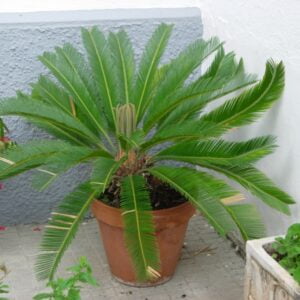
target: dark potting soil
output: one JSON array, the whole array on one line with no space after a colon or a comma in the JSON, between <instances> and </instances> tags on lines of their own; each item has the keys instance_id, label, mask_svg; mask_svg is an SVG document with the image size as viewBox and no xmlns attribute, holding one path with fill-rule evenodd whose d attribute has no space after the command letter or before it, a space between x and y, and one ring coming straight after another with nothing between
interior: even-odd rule
<instances>
[{"instance_id":1,"label":"dark potting soil","mask_svg":"<svg viewBox=\"0 0 300 300\"><path fill-rule=\"evenodd\" d=\"M146 179L151 201L152 209L155 210L170 208L177 206L187 201L182 195L172 188L167 184L155 178L151 175L147 175ZM99 199L109 205L118 208L120 207L120 185L118 181L113 181L109 187L105 192L105 193L99 196Z\"/></svg>"},{"instance_id":2,"label":"dark potting soil","mask_svg":"<svg viewBox=\"0 0 300 300\"><path fill-rule=\"evenodd\" d=\"M280 254L272 247L272 243L271 243L269 244L268 244L263 247L266 252L275 260L278 262L283 258L286 256Z\"/></svg>"}]
</instances>

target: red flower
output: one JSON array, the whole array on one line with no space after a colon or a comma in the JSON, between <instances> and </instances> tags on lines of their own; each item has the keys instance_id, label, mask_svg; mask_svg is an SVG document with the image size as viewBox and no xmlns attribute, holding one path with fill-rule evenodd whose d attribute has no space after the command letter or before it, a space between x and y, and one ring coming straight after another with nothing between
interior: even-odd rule
<instances>
[{"instance_id":1,"label":"red flower","mask_svg":"<svg viewBox=\"0 0 300 300\"><path fill-rule=\"evenodd\" d=\"M1 191L4 187L4 184L0 183L0 189Z\"/></svg>"},{"instance_id":2,"label":"red flower","mask_svg":"<svg viewBox=\"0 0 300 300\"><path fill-rule=\"evenodd\" d=\"M8 228L7 227L3 226L0 226L0 231L4 231Z\"/></svg>"},{"instance_id":3,"label":"red flower","mask_svg":"<svg viewBox=\"0 0 300 300\"><path fill-rule=\"evenodd\" d=\"M5 136L4 137L0 137L0 141L4 141L2 142L7 143L11 141L11 139L9 137Z\"/></svg>"}]
</instances>

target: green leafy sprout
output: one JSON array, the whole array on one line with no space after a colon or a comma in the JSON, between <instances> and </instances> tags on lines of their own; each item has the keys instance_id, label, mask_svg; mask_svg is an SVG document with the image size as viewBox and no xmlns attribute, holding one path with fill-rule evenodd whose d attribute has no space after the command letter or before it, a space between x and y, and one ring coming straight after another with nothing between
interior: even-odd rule
<instances>
[{"instance_id":1,"label":"green leafy sprout","mask_svg":"<svg viewBox=\"0 0 300 300\"><path fill-rule=\"evenodd\" d=\"M75 265L67 269L73 274L68 278L60 278L51 281L46 285L53 290L48 292L39 293L32 298L35 300L80 300L81 298L80 294L82 286L79 284L87 284L93 286L98 286L96 279L92 275L92 269L86 257L80 257L78 264Z\"/></svg>"},{"instance_id":2,"label":"green leafy sprout","mask_svg":"<svg viewBox=\"0 0 300 300\"><path fill-rule=\"evenodd\" d=\"M85 53L80 52L69 43L41 55L39 59L52 75L41 75L28 94L20 92L14 97L0 101L0 116L21 116L57 138L30 141L6 152L0 156L0 181L34 169L33 185L42 191L60 179L65 172L79 164L90 164L93 170L89 178L64 198L55 210L43 236L36 264L37 278L52 280L64 253L72 241L80 224L93 201L101 198L114 181L120 188L120 205L125 226L125 241L135 267L138 280L142 281L155 279L160 273L160 262L151 210L149 187L146 178L152 176L178 192L196 207L221 236L236 231L246 240L265 236L264 225L255 206L251 204L233 203L227 199L238 199L241 191L232 187L222 178L225 176L260 199L267 205L285 214L289 214L289 205L294 203L293 199L253 165L259 160L272 153L276 147L274 136L261 136L238 142L229 141L222 137L227 131L253 123L280 98L284 88L284 67L282 62L267 61L263 77L258 81L255 75L246 73L242 59L237 60L233 52L226 53L222 43L215 37L208 40L199 39L194 41L164 65L161 61L173 30L173 25L161 24L153 32L138 63L136 61L131 40L125 31L111 32L106 35L96 27L82 29L82 37ZM198 69L207 58L212 58L210 65L199 75ZM219 106L212 108L209 104L218 99ZM166 164L166 162L180 162L176 164Z\"/></svg>"},{"instance_id":3,"label":"green leafy sprout","mask_svg":"<svg viewBox=\"0 0 300 300\"><path fill-rule=\"evenodd\" d=\"M297 223L290 226L285 237L277 237L275 242L272 244L272 248L277 252L272 255L278 261L280 265L288 271L300 285L300 223Z\"/></svg>"}]
</instances>

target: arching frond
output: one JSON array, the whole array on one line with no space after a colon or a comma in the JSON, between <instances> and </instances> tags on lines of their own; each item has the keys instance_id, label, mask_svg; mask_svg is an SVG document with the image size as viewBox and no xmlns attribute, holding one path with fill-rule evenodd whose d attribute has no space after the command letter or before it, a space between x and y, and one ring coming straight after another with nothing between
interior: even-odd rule
<instances>
[{"instance_id":1,"label":"arching frond","mask_svg":"<svg viewBox=\"0 0 300 300\"><path fill-rule=\"evenodd\" d=\"M206 121L211 121L219 124L223 124L232 127L245 125L250 123L257 119L262 113L272 106L275 101L279 99L284 87L284 67L282 63L277 64L270 60L267 62L264 76L262 80L256 85L235 98L227 101L222 105L201 118Z\"/></svg>"},{"instance_id":2,"label":"arching frond","mask_svg":"<svg viewBox=\"0 0 300 300\"><path fill-rule=\"evenodd\" d=\"M210 163L214 163L226 165L246 165L252 163L273 152L275 147L274 142L275 138L271 136L262 136L264 137L259 137L243 142L232 142L221 140L211 140L198 142L196 141L179 143L161 151L155 155L155 160L171 160L182 161L194 164L201 164L201 162Z\"/></svg>"},{"instance_id":3,"label":"arching frond","mask_svg":"<svg viewBox=\"0 0 300 300\"><path fill-rule=\"evenodd\" d=\"M67 43L62 47L56 47L55 49L57 53L58 59L59 61L69 65L69 66L73 72L73 76L78 77L79 82L79 78L82 83L81 89L82 87L88 92L89 98L86 102L91 102L90 105L98 112L100 116L101 111L100 107L95 104L98 103L99 105L99 96L97 93L96 85L94 81L87 63L85 59L81 53L75 48L71 44Z\"/></svg>"},{"instance_id":4,"label":"arching frond","mask_svg":"<svg viewBox=\"0 0 300 300\"><path fill-rule=\"evenodd\" d=\"M84 125L76 119L56 107L43 103L38 104L29 97L19 96L20 97L8 99L0 104L0 116L9 116L11 115L24 117L29 120L34 122L39 125L43 126L44 129L51 131L51 129L58 130L61 136L63 136L65 139L74 143L83 145L85 143L90 145L91 143L100 147L104 148L104 147L100 139L95 135Z\"/></svg>"},{"instance_id":5,"label":"arching frond","mask_svg":"<svg viewBox=\"0 0 300 300\"><path fill-rule=\"evenodd\" d=\"M288 205L295 203L293 199L286 193L280 189L269 179L261 172L257 169L251 166L224 166L213 164L201 164L201 166L214 170L221 173L225 175L229 178L237 182L268 205L286 214L290 214L290 211Z\"/></svg>"},{"instance_id":6,"label":"arching frond","mask_svg":"<svg viewBox=\"0 0 300 300\"><path fill-rule=\"evenodd\" d=\"M155 77L160 60L163 54L166 47L171 34L172 29L172 25L161 24L157 27L152 36L147 43L144 51L139 65L137 79L135 89L136 93L135 94L134 101L137 111L137 120L139 121L142 117L145 110L149 103L150 98L149 97L152 92L153 83L156 82Z\"/></svg>"},{"instance_id":7,"label":"arching frond","mask_svg":"<svg viewBox=\"0 0 300 300\"><path fill-rule=\"evenodd\" d=\"M243 69L236 65L235 68L236 72L232 73L231 71L225 74L225 71L220 70L221 75L210 77L199 76L201 77L194 82L178 91L175 96L178 98L178 104L173 111L170 112L166 117L161 119L158 124L159 128L162 128L167 125L173 123L181 123L191 118L198 118L201 112L205 107L208 104L225 96L248 86L256 82L256 76L251 74L244 73Z\"/></svg>"},{"instance_id":8,"label":"arching frond","mask_svg":"<svg viewBox=\"0 0 300 300\"><path fill-rule=\"evenodd\" d=\"M223 127L210 122L205 122L197 120L191 120L193 121L188 121L183 124L172 124L154 133L153 137L148 140L141 145L141 149L144 151L158 144L164 143L169 141L173 142L177 142L194 140L198 140L205 139L213 137L218 136L226 131L227 129L224 125Z\"/></svg>"},{"instance_id":9,"label":"arching frond","mask_svg":"<svg viewBox=\"0 0 300 300\"><path fill-rule=\"evenodd\" d=\"M110 182L113 173L116 169L119 162L115 162L113 159L105 158L100 158L96 164L98 164L94 171L94 177L91 182L86 182L80 185L70 194L65 198L52 215L52 219L46 227L40 247L40 253L37 260L35 269L38 279L52 279L64 253L72 241L77 231L79 225L93 200L105 190ZM96 180L103 182L104 184L99 185L92 182ZM100 172L99 163L102 162Z\"/></svg>"},{"instance_id":10,"label":"arching frond","mask_svg":"<svg viewBox=\"0 0 300 300\"><path fill-rule=\"evenodd\" d=\"M79 57L79 53L74 53L73 48L67 47L69 48L56 48L57 53L52 53L46 52L41 56L39 57L41 62L46 66L67 90L68 90L81 113L83 113L89 121L84 123L88 126L95 132L99 132L103 134L111 145L113 147L111 140L106 131L104 120L100 112L99 107L97 107L95 99L91 95L90 86L86 82L87 78L83 79L82 73L87 68L83 63L83 59L77 60ZM82 67L83 71L80 71Z\"/></svg>"},{"instance_id":11,"label":"arching frond","mask_svg":"<svg viewBox=\"0 0 300 300\"><path fill-rule=\"evenodd\" d=\"M125 238L126 244L133 261L137 274L137 278L142 281L146 281L148 279L153 279L160 276L159 271L159 256L157 250L155 238L155 230L152 218L150 198L149 197L149 193L146 188L145 180L142 176L134 175L133 176L129 175L128 177L124 178L121 184L121 206L123 218L125 226Z\"/></svg>"},{"instance_id":12,"label":"arching frond","mask_svg":"<svg viewBox=\"0 0 300 300\"><path fill-rule=\"evenodd\" d=\"M203 61L207 57L221 46L221 44L217 38L213 38L207 41L197 40L180 53L178 57L172 60L161 83L158 87L147 113L144 128L146 132L152 128L158 120L165 116L168 112L172 111L176 106L186 98L186 95L176 96L177 91L185 82L192 73Z\"/></svg>"},{"instance_id":13,"label":"arching frond","mask_svg":"<svg viewBox=\"0 0 300 300\"><path fill-rule=\"evenodd\" d=\"M127 157L125 155L123 158L118 161L115 161L114 159L103 157L98 158L98 159L93 162L93 170L90 183L94 186L96 187L100 187L100 190L102 194L105 190L105 189L109 184L112 178L117 170Z\"/></svg>"},{"instance_id":14,"label":"arching frond","mask_svg":"<svg viewBox=\"0 0 300 300\"><path fill-rule=\"evenodd\" d=\"M109 158L110 156L108 153L100 150L97 150L86 147L77 147L72 145L68 145L61 148L59 152L54 154L49 158L44 161L42 172L41 170L37 170L36 174L33 175L33 186L39 190L43 190L49 187L49 185L56 181L63 174L68 170L73 167L82 163L97 159L102 156Z\"/></svg>"},{"instance_id":15,"label":"arching frond","mask_svg":"<svg viewBox=\"0 0 300 300\"><path fill-rule=\"evenodd\" d=\"M184 196L202 213L217 231L219 234L224 235L229 232L236 229L236 226L231 217L221 202L222 197L223 198L232 196L238 193L230 187L224 182L215 178L212 176L203 172L199 172L193 169L183 168L184 167L179 168L163 166L151 168L148 170L151 174L165 182Z\"/></svg>"},{"instance_id":16,"label":"arching frond","mask_svg":"<svg viewBox=\"0 0 300 300\"><path fill-rule=\"evenodd\" d=\"M50 79L45 76L40 76L38 82L33 84L32 85L33 88L31 97L34 99L37 99L52 105L56 107L61 109L63 111L68 114L73 115L72 113L71 100L69 95L64 89L60 87L54 82Z\"/></svg>"},{"instance_id":17,"label":"arching frond","mask_svg":"<svg viewBox=\"0 0 300 300\"><path fill-rule=\"evenodd\" d=\"M115 68L119 87L118 90L120 91L119 100L122 103L126 103L133 102L134 87L135 77L135 59L132 45L130 39L125 31L120 31L117 33L110 33L108 39L113 58L113 62L116 68Z\"/></svg>"},{"instance_id":18,"label":"arching frond","mask_svg":"<svg viewBox=\"0 0 300 300\"><path fill-rule=\"evenodd\" d=\"M98 192L97 190L92 188L88 183L83 183L64 199L54 213L52 213L52 218L46 227L40 246L40 252L36 262L35 269L38 281L39 280L47 279L52 280L58 266L64 253L72 241L78 229L78 227L89 208L90 205L95 198Z\"/></svg>"},{"instance_id":19,"label":"arching frond","mask_svg":"<svg viewBox=\"0 0 300 300\"><path fill-rule=\"evenodd\" d=\"M227 210L238 227L242 236L245 241L251 239L256 239L261 238L266 236L266 230L264 224L260 215L257 209L254 205L250 204L238 204L236 205L231 205L225 206Z\"/></svg>"},{"instance_id":20,"label":"arching frond","mask_svg":"<svg viewBox=\"0 0 300 300\"><path fill-rule=\"evenodd\" d=\"M116 119L114 109L119 102L117 98L118 93L118 87L116 77L115 67L113 63L111 55L109 46L103 33L95 26L90 29L82 28L82 39L86 50L88 54L89 61L98 90L98 92L101 97L105 111L107 115L111 128L114 129L116 128Z\"/></svg>"},{"instance_id":21,"label":"arching frond","mask_svg":"<svg viewBox=\"0 0 300 300\"><path fill-rule=\"evenodd\" d=\"M41 166L48 158L57 153L64 147L68 144L60 141L50 140L41 140L37 141L29 142L24 145L17 145L12 149L0 154L0 180L6 179L10 177L15 176L27 171Z\"/></svg>"}]
</instances>

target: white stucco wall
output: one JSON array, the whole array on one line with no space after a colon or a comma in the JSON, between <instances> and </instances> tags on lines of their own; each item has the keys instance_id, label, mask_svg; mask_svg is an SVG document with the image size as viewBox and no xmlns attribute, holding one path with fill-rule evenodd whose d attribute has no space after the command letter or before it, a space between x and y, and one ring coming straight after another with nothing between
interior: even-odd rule
<instances>
[{"instance_id":1,"label":"white stucco wall","mask_svg":"<svg viewBox=\"0 0 300 300\"><path fill-rule=\"evenodd\" d=\"M286 67L286 88L281 102L277 105L257 124L241 131L235 136L246 138L258 135L270 133L278 136L278 143L279 147L274 155L268 157L258 166L264 171L280 186L290 193L298 203L292 207L292 217L286 217L271 210L263 205L259 205L267 223L270 234L282 233L288 225L294 222L300 222L300 97L300 0L283 1L267 0L232 0L228 1L220 0L200 0L200 4L204 28L204 37L216 35L226 42L226 49L235 51L240 56L244 57L247 70L257 73L262 75L265 60L271 57L277 60L283 60Z\"/></svg>"},{"instance_id":2,"label":"white stucco wall","mask_svg":"<svg viewBox=\"0 0 300 300\"><path fill-rule=\"evenodd\" d=\"M278 143L279 147L274 155L269 156L258 166L264 171L280 186L290 193L298 202L292 209L292 217L286 217L259 203L260 209L264 216L270 234L282 233L289 224L300 220L300 191L298 187L300 183L300 136L298 128L300 127L300 65L300 0L283 1L267 0L233 0L229 1L217 0L135 0L128 1L122 0L22 0L11 0L1 4L0 11L9 12L64 10L115 8L177 7L186 7L197 6L201 8L205 37L216 35L226 42L226 49L235 51L238 56L244 57L247 69L252 72L262 74L265 60L270 57L279 60L283 60L286 67L286 88L282 101L277 105L259 122L254 126L249 127L235 133L236 137L246 138L264 134L273 134L278 136ZM251 201L259 202L249 196Z\"/></svg>"}]
</instances>

